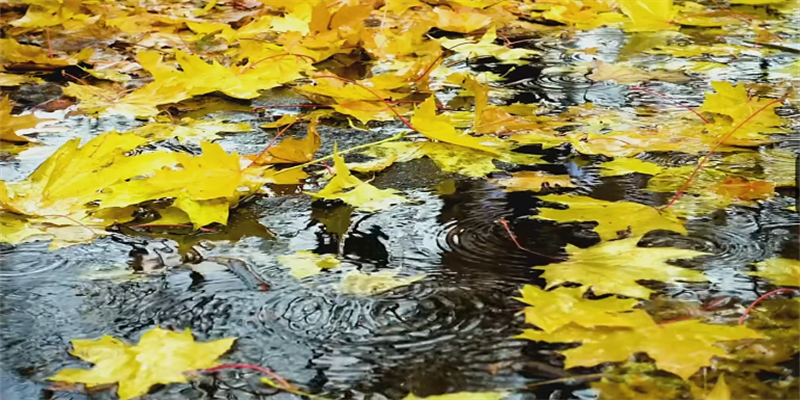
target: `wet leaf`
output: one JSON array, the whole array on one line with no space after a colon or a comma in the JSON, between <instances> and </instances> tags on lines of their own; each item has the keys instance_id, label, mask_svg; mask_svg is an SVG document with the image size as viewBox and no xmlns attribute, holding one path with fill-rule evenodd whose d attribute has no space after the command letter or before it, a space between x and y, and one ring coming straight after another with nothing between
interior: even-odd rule
<instances>
[{"instance_id":1,"label":"wet leaf","mask_svg":"<svg viewBox=\"0 0 800 400\"><path fill-rule=\"evenodd\" d=\"M397 194L398 192L392 189L379 189L368 183L364 182L352 175L345 162L343 157L338 154L336 143L334 146L334 166L337 173L332 180L321 190L315 193L307 193L314 197L329 200L340 200L357 208L362 211L373 212L381 210L407 201L405 198Z\"/></svg>"},{"instance_id":2,"label":"wet leaf","mask_svg":"<svg viewBox=\"0 0 800 400\"><path fill-rule=\"evenodd\" d=\"M8 96L5 96L0 102L0 118L3 122L0 126L0 140L8 142L21 143L31 142L31 138L17 134L17 131L36 127L39 123L53 121L51 120L40 119L33 114L23 115L11 115L12 110L12 106Z\"/></svg>"},{"instance_id":3,"label":"wet leaf","mask_svg":"<svg viewBox=\"0 0 800 400\"><path fill-rule=\"evenodd\" d=\"M754 276L758 276L767 279L775 285L780 286L800 287L800 261L795 259L781 258L773 258L756 263L757 271L748 273Z\"/></svg>"},{"instance_id":4,"label":"wet leaf","mask_svg":"<svg viewBox=\"0 0 800 400\"><path fill-rule=\"evenodd\" d=\"M781 125L782 121L780 117L776 115L774 109L779 106L778 102L773 104L756 115L755 112L769 104L771 100L748 95L747 91L743 83L739 83L735 88L730 82L721 82L713 81L711 83L716 93L706 93L706 98L699 111L710 112L725 115L731 117L733 121L733 125L737 125L751 117L749 124L753 124L767 126L774 126Z\"/></svg>"},{"instance_id":5,"label":"wet leaf","mask_svg":"<svg viewBox=\"0 0 800 400\"><path fill-rule=\"evenodd\" d=\"M661 172L664 168L656 164L633 158L615 158L614 160L599 164L597 166L603 169L599 172L601 176L618 176L633 173L640 173L650 175L655 175Z\"/></svg>"},{"instance_id":6,"label":"wet leaf","mask_svg":"<svg viewBox=\"0 0 800 400\"><path fill-rule=\"evenodd\" d=\"M377 295L424 279L427 274L419 274L407 277L397 277L399 271L395 270L381 271L373 273L366 273L356 270L347 273L342 279L339 289L340 293L359 296L366 296Z\"/></svg>"},{"instance_id":7,"label":"wet leaf","mask_svg":"<svg viewBox=\"0 0 800 400\"><path fill-rule=\"evenodd\" d=\"M410 393L402 400L501 400L508 396L508 393L502 392L459 392L455 393L429 396L425 397L418 397L412 393Z\"/></svg>"},{"instance_id":8,"label":"wet leaf","mask_svg":"<svg viewBox=\"0 0 800 400\"><path fill-rule=\"evenodd\" d=\"M775 190L775 185L769 182L761 181L749 181L745 178L739 177L729 177L722 182L709 186L708 189L722 196L747 201L761 199L765 199L772 196Z\"/></svg>"},{"instance_id":9,"label":"wet leaf","mask_svg":"<svg viewBox=\"0 0 800 400\"><path fill-rule=\"evenodd\" d=\"M0 73L0 87L13 87L18 86L29 83L34 84L40 84L45 82L40 78L25 75L21 75L4 73Z\"/></svg>"},{"instance_id":10,"label":"wet leaf","mask_svg":"<svg viewBox=\"0 0 800 400\"><path fill-rule=\"evenodd\" d=\"M37 46L28 45L24 45L11 38L4 38L0 40L0 45L3 49L3 63L29 63L56 68L74 65L87 60L92 56L93 50L88 48L73 56L65 58L50 57L45 49Z\"/></svg>"},{"instance_id":11,"label":"wet leaf","mask_svg":"<svg viewBox=\"0 0 800 400\"><path fill-rule=\"evenodd\" d=\"M494 44L497 37L496 30L494 26L486 31L486 32L477 43L469 39L440 39L441 45L445 48L453 51L465 57L484 56L492 56L506 63L515 64L520 64L525 63L521 60L525 57L538 54L537 51L521 48L512 48Z\"/></svg>"},{"instance_id":12,"label":"wet leaf","mask_svg":"<svg viewBox=\"0 0 800 400\"><path fill-rule=\"evenodd\" d=\"M720 375L712 390L706 393L702 388L697 388L693 386L692 391L695 395L697 399L708 400L731 400L732 398L730 390L725 380L724 374L720 374Z\"/></svg>"},{"instance_id":13,"label":"wet leaf","mask_svg":"<svg viewBox=\"0 0 800 400\"><path fill-rule=\"evenodd\" d=\"M631 327L645 327L655 324L650 316L642 310L632 309L639 301L635 299L621 299L610 297L597 300L591 300L583 297L585 289L560 287L553 290L545 291L533 285L525 285L521 290L522 297L516 299L532 306L524 309L526 323L532 324L548 333L571 323L588 328L602 326Z\"/></svg>"},{"instance_id":14,"label":"wet leaf","mask_svg":"<svg viewBox=\"0 0 800 400\"><path fill-rule=\"evenodd\" d=\"M313 160L315 155L321 144L321 140L317 128L317 120L312 120L309 124L306 136L302 139L289 138L282 140L279 144L272 147L254 159L254 163L263 165L270 164L295 164L304 163Z\"/></svg>"},{"instance_id":15,"label":"wet leaf","mask_svg":"<svg viewBox=\"0 0 800 400\"><path fill-rule=\"evenodd\" d=\"M229 350L236 339L230 338L201 343L196 342L188 329L180 333L164 330L157 327L142 334L138 345L130 345L107 335L97 340L88 340L74 339L71 354L96 365L91 369L63 369L47 380L71 383L82 383L89 387L118 383L117 394L121 400L126 400L146 394L154 384L187 383L186 372L209 368L217 365L216 359Z\"/></svg>"},{"instance_id":16,"label":"wet leaf","mask_svg":"<svg viewBox=\"0 0 800 400\"><path fill-rule=\"evenodd\" d=\"M450 118L444 115L436 115L435 99L432 95L422 103L416 110L411 120L412 125L422 134L431 139L489 153L495 155L500 155L499 150L488 146L490 142L458 132L454 127Z\"/></svg>"},{"instance_id":17,"label":"wet leaf","mask_svg":"<svg viewBox=\"0 0 800 400\"><path fill-rule=\"evenodd\" d=\"M619 6L623 13L631 19L631 22L625 25L626 31L633 32L646 32L670 30L678 30L680 26L672 22L680 10L673 5L673 0L619 0Z\"/></svg>"},{"instance_id":18,"label":"wet leaf","mask_svg":"<svg viewBox=\"0 0 800 400\"><path fill-rule=\"evenodd\" d=\"M549 195L540 197L541 200L566 204L570 207L565 210L549 208L539 208L539 214L534 217L553 220L561 222L580 221L597 221L598 225L594 229L599 235L602 240L611 240L625 235L641 236L652 230L661 229L674 231L683 234L687 233L681 221L668 210L659 211L655 208L636 203L623 201L613 202L604 201L582 196L564 195Z\"/></svg>"},{"instance_id":19,"label":"wet leaf","mask_svg":"<svg viewBox=\"0 0 800 400\"><path fill-rule=\"evenodd\" d=\"M229 123L222 119L202 120L196 120L186 117L174 123L167 118L157 118L156 121L133 129L130 132L155 141L164 140L175 137L182 143L191 142L196 143L200 141L211 141L222 138L218 134L224 132L248 132L252 130L250 126L247 122L233 123Z\"/></svg>"},{"instance_id":20,"label":"wet leaf","mask_svg":"<svg viewBox=\"0 0 800 400\"><path fill-rule=\"evenodd\" d=\"M324 269L331 269L337 267L341 262L332 254L325 254L321 255L313 253L309 251L300 251L292 255L279 256L278 259L283 265L291 269L291 275L295 278L301 280L305 278L319 274Z\"/></svg>"},{"instance_id":21,"label":"wet leaf","mask_svg":"<svg viewBox=\"0 0 800 400\"><path fill-rule=\"evenodd\" d=\"M547 282L547 289L569 282L582 284L581 291L584 292L590 289L597 295L613 293L636 298L648 299L652 291L636 283L641 280L653 280L671 283L680 281L701 282L706 280L705 276L700 272L667 264L666 261L684 258L690 258L707 254L699 251L664 247L654 247L646 248L637 246L640 237L605 242L583 249L567 244L566 251L569 256L567 261L533 268L544 271L542 276Z\"/></svg>"},{"instance_id":22,"label":"wet leaf","mask_svg":"<svg viewBox=\"0 0 800 400\"><path fill-rule=\"evenodd\" d=\"M663 71L646 71L633 67L617 64L609 64L595 59L595 67L592 72L587 78L596 81L612 81L622 84L629 84L653 80L658 80L668 82L687 82L690 78L684 74L679 72Z\"/></svg>"},{"instance_id":23,"label":"wet leaf","mask_svg":"<svg viewBox=\"0 0 800 400\"><path fill-rule=\"evenodd\" d=\"M506 188L505 191L540 191L544 188L557 188L576 187L572 184L570 175L551 175L538 171L524 171L513 173L510 178L495 179L493 182L498 185Z\"/></svg>"},{"instance_id":24,"label":"wet leaf","mask_svg":"<svg viewBox=\"0 0 800 400\"><path fill-rule=\"evenodd\" d=\"M705 324L697 320L686 320L659 325L654 325L632 329L622 328L583 328L576 325L568 325L549 334L541 331L527 330L518 337L530 340L550 342L582 342L581 347L560 351L565 357L565 369L580 366L590 367L606 362L624 362L636 353L643 352L653 359L659 369L675 374L686 380L702 367L710 365L712 357L726 357L726 352L716 345L718 342L762 338L761 334L744 326L733 326Z\"/></svg>"}]
</instances>

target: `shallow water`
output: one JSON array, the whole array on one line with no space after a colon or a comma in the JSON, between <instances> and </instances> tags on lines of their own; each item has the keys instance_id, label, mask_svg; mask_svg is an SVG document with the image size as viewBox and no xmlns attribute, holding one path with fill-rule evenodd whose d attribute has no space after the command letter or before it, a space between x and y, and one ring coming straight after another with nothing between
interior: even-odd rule
<instances>
[{"instance_id":1,"label":"shallow water","mask_svg":"<svg viewBox=\"0 0 800 400\"><path fill-rule=\"evenodd\" d=\"M198 341L237 336L236 345L225 361L267 366L311 392L356 399L399 399L412 391L419 396L459 391L520 390L515 399L592 397L586 386L558 384L524 390L529 383L568 376L550 347L512 338L524 327L520 303L512 299L524 283L545 283L531 267L557 260L568 243L584 248L600 241L591 222L566 224L530 219L544 203L531 192L507 192L489 182L443 173L427 158L395 165L375 177L374 185L402 190L412 201L375 214L360 213L345 205L311 201L298 187L274 187L275 197L258 197L234 211L230 226L217 234L159 235L123 230L86 244L50 252L45 242L0 247L0 302L2 369L0 373L0 396L4 399L112 399L110 392L83 394L51 391L44 379L62 368L86 366L67 354L70 339L112 335L132 342L154 326L192 330ZM676 285L646 284L675 299L698 303L730 296L734 304L747 304L766 291L764 282L746 274L749 264L774 256L797 257L800 216L784 208L794 203L789 190L755 207L734 206L687 222L688 237L660 231L647 234L642 245L679 247L712 253L680 264L704 271L710 282ZM546 69L590 60L585 53L566 54L566 49L601 48L597 58L611 63L623 56L632 37L612 28L577 34L570 42L531 42L526 46L544 51L542 57L512 71L487 61L469 64L474 71L508 72L502 85L512 91L507 99L493 99L494 103L536 102L565 107L586 103L628 109L656 104L663 109L681 109L656 97L609 83L593 83L584 77ZM630 200L649 205L663 205L669 194L646 191L647 177L641 174L603 178L595 167L580 167L599 157L576 157L564 146L544 151L531 145L524 150L546 156L549 172L570 173L581 184L570 192L607 200ZM209 377L152 391L148 399L219 399L292 398L263 388L252 373L226 372L217 381ZM72 137L88 138L111 129L125 130L137 124L133 121L68 117L61 123L67 134L42 136L45 146L15 156L6 154L0 163L4 180L23 179L61 143ZM398 269L404 277L425 272L426 279L372 298L339 295L335 288L344 273L356 269L366 272ZM343 261L340 267L302 282L291 277L276 257L303 250L336 255ZM320 126L323 146L319 154L329 154L335 140L343 148L376 141L397 133L397 124L381 124L368 133L343 126ZM796 55L782 53L765 57L739 57L718 79L771 83L765 64L791 62ZM686 84L652 83L647 87L687 105L699 106L708 87L701 81ZM800 141L795 136L760 149L764 165L793 171L791 154L800 154ZM226 150L250 154L260 151L271 138L258 132L226 136L222 143ZM208 96L218 111L205 115L258 124L266 119L262 114L242 111L240 105ZM698 157L668 153L647 153L642 158L673 166L694 164ZM275 90L258 100L264 103L302 101L284 90ZM522 245L540 255L517 249L499 219L506 219ZM206 260L198 264L187 263L183 254L193 246ZM800 123L796 109L782 109L796 128ZM145 276L130 271L161 270ZM663 62L667 56L648 56Z\"/></svg>"}]
</instances>

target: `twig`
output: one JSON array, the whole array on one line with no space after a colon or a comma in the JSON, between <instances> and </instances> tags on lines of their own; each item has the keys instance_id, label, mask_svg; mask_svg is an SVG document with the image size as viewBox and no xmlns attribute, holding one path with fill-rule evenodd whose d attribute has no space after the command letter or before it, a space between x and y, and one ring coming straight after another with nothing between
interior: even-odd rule
<instances>
[{"instance_id":1,"label":"twig","mask_svg":"<svg viewBox=\"0 0 800 400\"><path fill-rule=\"evenodd\" d=\"M54 58L53 48L50 35L50 30L49 28L45 28L46 35L46 39L48 46L48 55L50 59Z\"/></svg>"},{"instance_id":2,"label":"twig","mask_svg":"<svg viewBox=\"0 0 800 400\"><path fill-rule=\"evenodd\" d=\"M741 316L738 321L739 325L743 325L749 314L755 307L757 305L764 300L776 294L790 292L796 292L796 289L781 288L769 292L759 297L751 304L747 307Z\"/></svg>"},{"instance_id":3,"label":"twig","mask_svg":"<svg viewBox=\"0 0 800 400\"><path fill-rule=\"evenodd\" d=\"M232 369L244 369L253 370L259 372L272 378L278 382L282 385L293 390L297 390L297 387L293 386L287 381L269 369L264 367L259 366L250 364L225 364L203 370L203 372L208 373L213 373L221 370Z\"/></svg>"}]
</instances>

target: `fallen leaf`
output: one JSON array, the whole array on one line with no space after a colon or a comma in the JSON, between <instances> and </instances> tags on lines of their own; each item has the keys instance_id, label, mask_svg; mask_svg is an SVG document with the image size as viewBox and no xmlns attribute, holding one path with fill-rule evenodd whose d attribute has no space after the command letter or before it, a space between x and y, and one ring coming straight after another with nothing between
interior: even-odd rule
<instances>
[{"instance_id":1,"label":"fallen leaf","mask_svg":"<svg viewBox=\"0 0 800 400\"><path fill-rule=\"evenodd\" d=\"M410 393L402 400L501 400L508 396L508 393L502 392L459 392L455 393L422 397L418 397L412 393Z\"/></svg>"},{"instance_id":2,"label":"fallen leaf","mask_svg":"<svg viewBox=\"0 0 800 400\"><path fill-rule=\"evenodd\" d=\"M733 126L740 124L749 118L751 118L748 124L761 125L769 127L783 124L782 118L775 114L775 108L779 106L779 103L775 103L760 112L756 116L755 112L764 107L773 100L767 99L763 99L753 96L749 96L745 87L741 82L735 87L729 82L712 81L711 84L716 93L706 93L705 100L699 110L705 112L710 112L725 115L731 117Z\"/></svg>"},{"instance_id":3,"label":"fallen leaf","mask_svg":"<svg viewBox=\"0 0 800 400\"><path fill-rule=\"evenodd\" d=\"M245 122L233 123L229 123L222 119L200 120L196 120L186 117L174 123L168 118L156 118L156 122L152 122L134 129L129 132L155 141L166 140L173 137L177 138L181 143L205 141L211 141L222 138L218 134L224 132L248 132L252 130L249 124Z\"/></svg>"},{"instance_id":4,"label":"fallen leaf","mask_svg":"<svg viewBox=\"0 0 800 400\"><path fill-rule=\"evenodd\" d=\"M666 82L687 82L690 78L681 72L669 71L646 71L638 68L617 64L609 64L595 59L595 67L587 78L594 81L613 81L620 84L629 84L653 80L658 80Z\"/></svg>"},{"instance_id":5,"label":"fallen leaf","mask_svg":"<svg viewBox=\"0 0 800 400\"><path fill-rule=\"evenodd\" d=\"M462 33L468 33L482 28L488 25L492 22L492 18L477 11L470 12L466 11L458 12L453 11L447 7L436 7L433 11L436 17L435 23L437 27L443 30Z\"/></svg>"},{"instance_id":6,"label":"fallen leaf","mask_svg":"<svg viewBox=\"0 0 800 400\"><path fill-rule=\"evenodd\" d=\"M614 293L636 298L648 299L652 291L638 284L638 280L655 280L669 283L683 281L697 282L706 281L705 276L700 272L667 264L666 261L683 258L689 258L707 254L699 251L673 248L646 248L637 246L641 236L605 242L584 249L568 244L565 251L569 254L569 260L560 263L534 267L534 269L545 271L541 276L548 282L546 289L568 282L580 283L583 293L591 288L594 294L599 295Z\"/></svg>"},{"instance_id":7,"label":"fallen leaf","mask_svg":"<svg viewBox=\"0 0 800 400\"><path fill-rule=\"evenodd\" d=\"M739 177L728 177L723 182L711 185L708 189L724 197L747 201L759 199L765 199L774 195L775 191L775 185L769 182L763 181L749 181L745 178Z\"/></svg>"},{"instance_id":8,"label":"fallen leaf","mask_svg":"<svg viewBox=\"0 0 800 400\"><path fill-rule=\"evenodd\" d=\"M64 58L51 58L43 48L31 45L24 45L11 38L2 38L0 41L0 46L3 50L3 63L32 63L37 65L58 68L76 64L87 60L93 55L93 49L87 48L83 50L76 55Z\"/></svg>"},{"instance_id":9,"label":"fallen leaf","mask_svg":"<svg viewBox=\"0 0 800 400\"><path fill-rule=\"evenodd\" d=\"M278 256L278 259L283 265L291 269L291 275L295 278L299 280L319 274L324 269L329 269L337 267L341 262L332 254L325 254L321 255L308 251L300 251L291 255Z\"/></svg>"},{"instance_id":10,"label":"fallen leaf","mask_svg":"<svg viewBox=\"0 0 800 400\"><path fill-rule=\"evenodd\" d=\"M677 30L681 27L672 21L679 12L679 8L675 7L672 0L619 0L619 6L623 13L631 19L631 22L625 25L625 30L629 32L652 32L672 30Z\"/></svg>"},{"instance_id":11,"label":"fallen leaf","mask_svg":"<svg viewBox=\"0 0 800 400\"><path fill-rule=\"evenodd\" d=\"M400 271L395 270L381 271L373 273L364 273L358 270L354 270L347 273L342 279L339 289L340 293L359 296L368 296L377 295L422 280L427 274L419 274L407 277L396 277Z\"/></svg>"},{"instance_id":12,"label":"fallen leaf","mask_svg":"<svg viewBox=\"0 0 800 400\"><path fill-rule=\"evenodd\" d=\"M416 110L411 120L412 125L422 134L431 139L486 152L495 155L500 155L499 150L488 146L489 141L463 134L459 134L454 127L450 118L445 115L436 115L436 109L434 97L430 96Z\"/></svg>"},{"instance_id":13,"label":"fallen leaf","mask_svg":"<svg viewBox=\"0 0 800 400\"><path fill-rule=\"evenodd\" d=\"M4 73L0 73L0 87L12 87L19 86L25 84L40 84L45 82L41 78L30 76Z\"/></svg>"},{"instance_id":14,"label":"fallen leaf","mask_svg":"<svg viewBox=\"0 0 800 400\"><path fill-rule=\"evenodd\" d=\"M523 171L512 174L510 178L497 179L491 180L497 185L505 187L505 190L510 192L517 191L540 191L543 189L556 188L575 187L569 175L552 175L537 171Z\"/></svg>"},{"instance_id":15,"label":"fallen leaf","mask_svg":"<svg viewBox=\"0 0 800 400\"><path fill-rule=\"evenodd\" d=\"M96 365L91 369L63 369L47 380L71 383L82 383L89 387L118 383L117 394L121 400L125 400L144 395L156 384L182 383L187 382L186 372L209 368L217 365L216 359L229 350L236 339L230 338L202 343L195 342L189 329L180 333L161 329L157 327L142 334L137 345L133 346L107 335L97 340L72 339L73 349L70 354Z\"/></svg>"},{"instance_id":16,"label":"fallen leaf","mask_svg":"<svg viewBox=\"0 0 800 400\"><path fill-rule=\"evenodd\" d=\"M517 337L536 341L555 342L582 342L581 347L558 351L565 356L565 368L590 367L607 362L624 362L636 353L640 352L645 353L654 360L659 369L675 374L686 380L702 367L710 365L713 357L726 357L726 352L714 344L724 341L764 338L761 334L744 326L733 326L705 324L695 319L633 329L621 328L583 328L576 325L568 325L550 333L539 331L527 330Z\"/></svg>"},{"instance_id":17,"label":"fallen leaf","mask_svg":"<svg viewBox=\"0 0 800 400\"><path fill-rule=\"evenodd\" d=\"M288 138L283 140L278 144L272 147L254 159L254 163L263 165L270 164L298 164L312 161L320 146L321 140L317 128L317 120L313 119L308 126L307 135L302 139Z\"/></svg>"},{"instance_id":18,"label":"fallen leaf","mask_svg":"<svg viewBox=\"0 0 800 400\"><path fill-rule=\"evenodd\" d=\"M656 175L665 169L657 164L644 161L634 158L615 158L614 160L596 165L601 168L600 175L603 176L617 176L635 173L640 173L650 175Z\"/></svg>"},{"instance_id":19,"label":"fallen leaf","mask_svg":"<svg viewBox=\"0 0 800 400\"><path fill-rule=\"evenodd\" d=\"M730 389L727 384L725 380L724 373L721 373L715 384L713 388L710 392L706 393L703 389L696 386L692 385L692 392L695 396L695 398L702 400L732 400Z\"/></svg>"},{"instance_id":20,"label":"fallen leaf","mask_svg":"<svg viewBox=\"0 0 800 400\"><path fill-rule=\"evenodd\" d=\"M759 262L755 264L757 271L749 272L749 275L762 277L768 280L773 284L779 286L800 287L800 261L795 259L779 258L773 258Z\"/></svg>"},{"instance_id":21,"label":"fallen leaf","mask_svg":"<svg viewBox=\"0 0 800 400\"><path fill-rule=\"evenodd\" d=\"M449 39L443 38L438 40L444 48L455 52L465 58L479 56L491 56L500 60L504 63L517 64L524 64L523 58L534 55L539 54L539 52L533 50L521 48L512 48L495 44L493 43L497 38L496 29L491 26L476 44L474 40L468 39Z\"/></svg>"},{"instance_id":22,"label":"fallen leaf","mask_svg":"<svg viewBox=\"0 0 800 400\"><path fill-rule=\"evenodd\" d=\"M326 186L321 190L315 193L306 193L314 197L329 200L340 200L357 208L362 211L373 212L384 209L396 204L402 203L408 200L397 194L398 192L392 189L379 189L368 183L364 182L352 175L345 162L343 157L339 155L336 144L334 144L334 166L336 174Z\"/></svg>"},{"instance_id":23,"label":"fallen leaf","mask_svg":"<svg viewBox=\"0 0 800 400\"><path fill-rule=\"evenodd\" d=\"M578 221L597 221L598 225L594 229L602 240L612 240L624 235L641 236L650 231L660 229L674 231L683 234L687 233L683 223L668 210L659 211L655 208L636 203L623 201L611 202L583 196L565 195L548 195L539 197L541 200L566 204L570 207L565 210L549 208L539 208L539 214L531 218L548 219L561 222Z\"/></svg>"},{"instance_id":24,"label":"fallen leaf","mask_svg":"<svg viewBox=\"0 0 800 400\"><path fill-rule=\"evenodd\" d=\"M549 334L563 326L573 323L586 328L601 326L634 327L645 327L655 324L650 316L643 310L632 309L640 301L635 299L619 299L614 297L592 300L583 297L585 290L581 288L571 288L561 287L547 292L533 285L525 285L521 290L522 297L517 299L531 306L524 309L526 323L535 325Z\"/></svg>"},{"instance_id":25,"label":"fallen leaf","mask_svg":"<svg viewBox=\"0 0 800 400\"><path fill-rule=\"evenodd\" d=\"M31 142L31 138L17 134L17 131L36 127L39 123L53 121L41 119L32 114L22 116L18 115L11 116L12 106L9 97L5 96L0 102L0 118L3 122L0 125L0 140L9 142L22 143Z\"/></svg>"}]
</instances>

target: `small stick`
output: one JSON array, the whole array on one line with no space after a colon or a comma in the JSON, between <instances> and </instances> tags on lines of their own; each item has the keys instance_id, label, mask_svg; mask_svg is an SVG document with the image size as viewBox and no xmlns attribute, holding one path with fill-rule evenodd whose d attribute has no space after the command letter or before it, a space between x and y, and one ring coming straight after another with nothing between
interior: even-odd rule
<instances>
[{"instance_id":1,"label":"small stick","mask_svg":"<svg viewBox=\"0 0 800 400\"><path fill-rule=\"evenodd\" d=\"M51 29L47 28L45 29L46 35L46 39L48 46L48 55L50 59L54 58L53 48L50 36L50 30Z\"/></svg>"},{"instance_id":2,"label":"small stick","mask_svg":"<svg viewBox=\"0 0 800 400\"><path fill-rule=\"evenodd\" d=\"M287 381L269 369L264 367L259 366L250 364L225 364L203 370L203 372L208 373L213 373L221 370L230 369L244 369L253 370L259 372L272 378L282 385L293 390L297 390L297 387L293 386Z\"/></svg>"},{"instance_id":3,"label":"small stick","mask_svg":"<svg viewBox=\"0 0 800 400\"><path fill-rule=\"evenodd\" d=\"M510 228L508 221L503 218L501 218L495 222L499 222L503 226L518 249L525 251L532 254L550 259L560 259L555 257L554 257L535 252L526 248L520 244L516 236Z\"/></svg>"},{"instance_id":4,"label":"small stick","mask_svg":"<svg viewBox=\"0 0 800 400\"><path fill-rule=\"evenodd\" d=\"M755 307L758 304L764 300L776 294L783 293L792 292L796 292L796 289L780 288L766 293L758 298L751 304L748 306L741 316L738 321L739 325L743 325L745 320L747 319L750 313Z\"/></svg>"}]
</instances>

